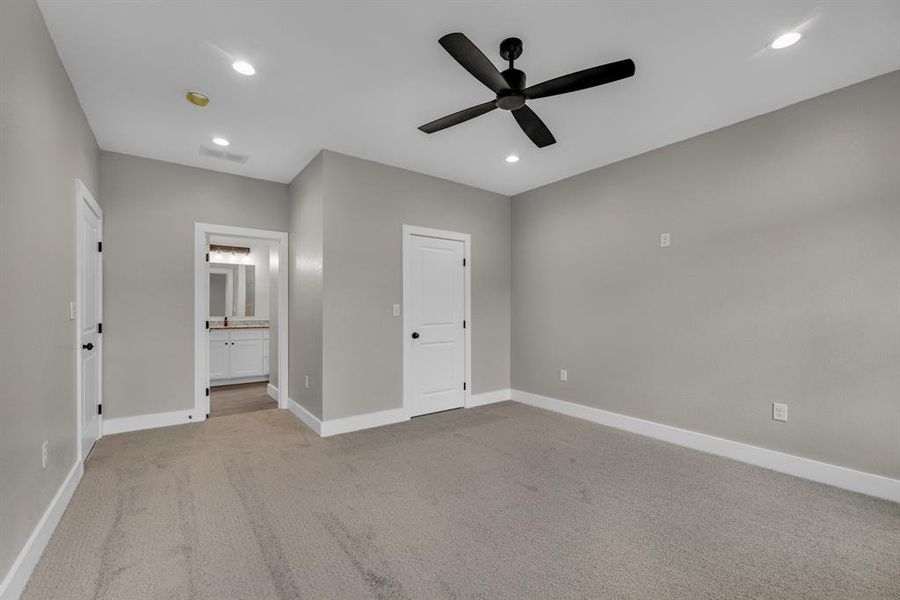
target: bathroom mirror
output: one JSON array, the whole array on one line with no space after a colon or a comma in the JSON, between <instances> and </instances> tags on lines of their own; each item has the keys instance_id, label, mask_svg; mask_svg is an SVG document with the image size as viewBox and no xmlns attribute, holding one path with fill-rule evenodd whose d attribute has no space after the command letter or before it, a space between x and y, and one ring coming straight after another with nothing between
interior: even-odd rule
<instances>
[{"instance_id":1,"label":"bathroom mirror","mask_svg":"<svg viewBox=\"0 0 900 600\"><path fill-rule=\"evenodd\" d=\"M209 316L213 318L222 317L256 317L255 300L255 292L256 286L254 265L215 263L210 263L209 270Z\"/></svg>"}]
</instances>

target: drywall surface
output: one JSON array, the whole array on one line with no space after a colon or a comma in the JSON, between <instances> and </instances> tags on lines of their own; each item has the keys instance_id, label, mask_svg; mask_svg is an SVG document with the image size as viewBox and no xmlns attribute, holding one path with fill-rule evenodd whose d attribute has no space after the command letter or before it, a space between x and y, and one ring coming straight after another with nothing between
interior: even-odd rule
<instances>
[{"instance_id":1,"label":"drywall surface","mask_svg":"<svg viewBox=\"0 0 900 600\"><path fill-rule=\"evenodd\" d=\"M900 179L900 72L895 72L744 122L516 196L512 208L513 387L519 389L883 475L900 477ZM772 421L772 401L789 404L789 422ZM671 232L671 248L660 248L659 235ZM568 369L568 382L561 382L559 369Z\"/></svg>"},{"instance_id":2,"label":"drywall surface","mask_svg":"<svg viewBox=\"0 0 900 600\"><path fill-rule=\"evenodd\" d=\"M194 348L194 273L193 252L194 222L201 222L286 232L288 216L288 189L285 185L115 153L101 152L100 177L104 198L105 235L104 242L104 417L115 418L188 409L193 408Z\"/></svg>"},{"instance_id":3,"label":"drywall surface","mask_svg":"<svg viewBox=\"0 0 900 600\"><path fill-rule=\"evenodd\" d=\"M289 315L290 338L289 343L290 378L289 387L291 398L319 419L323 417L322 374L323 299L323 154L321 153L290 183L289 240Z\"/></svg>"},{"instance_id":4,"label":"drywall surface","mask_svg":"<svg viewBox=\"0 0 900 600\"><path fill-rule=\"evenodd\" d=\"M476 393L508 388L510 363L510 199L502 195L325 150L324 155L324 379L324 418L333 419L402 407L402 317L392 316L392 304L402 302L402 224L408 224L471 234L472 328L472 391Z\"/></svg>"},{"instance_id":5,"label":"drywall surface","mask_svg":"<svg viewBox=\"0 0 900 600\"><path fill-rule=\"evenodd\" d=\"M98 201L98 147L36 4L32 1L3 2L0 20L0 291L0 455L0 580L2 580L76 461L76 374L75 321L69 319L68 303L75 300L76 178L81 179ZM43 442L48 441L48 465L42 469L41 451Z\"/></svg>"}]
</instances>

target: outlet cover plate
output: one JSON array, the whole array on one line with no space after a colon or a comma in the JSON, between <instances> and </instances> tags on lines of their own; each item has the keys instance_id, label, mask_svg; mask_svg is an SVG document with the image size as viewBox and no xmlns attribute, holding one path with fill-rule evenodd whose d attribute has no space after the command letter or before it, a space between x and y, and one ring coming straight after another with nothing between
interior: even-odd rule
<instances>
[{"instance_id":1,"label":"outlet cover plate","mask_svg":"<svg viewBox=\"0 0 900 600\"><path fill-rule=\"evenodd\" d=\"M772 406L772 418L777 421L781 421L785 422L788 421L788 405L783 403L774 402Z\"/></svg>"}]
</instances>

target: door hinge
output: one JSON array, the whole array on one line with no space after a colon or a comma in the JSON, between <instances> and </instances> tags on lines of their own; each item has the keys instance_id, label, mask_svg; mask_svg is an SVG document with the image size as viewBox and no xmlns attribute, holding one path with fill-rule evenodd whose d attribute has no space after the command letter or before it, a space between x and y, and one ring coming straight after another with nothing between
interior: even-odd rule
<instances>
[{"instance_id":1,"label":"door hinge","mask_svg":"<svg viewBox=\"0 0 900 600\"><path fill-rule=\"evenodd\" d=\"M208 397L210 394L210 390L207 386L205 393L206 396Z\"/></svg>"},{"instance_id":2,"label":"door hinge","mask_svg":"<svg viewBox=\"0 0 900 600\"><path fill-rule=\"evenodd\" d=\"M98 252L102 252L102 241L98 241L97 245L98 251Z\"/></svg>"},{"instance_id":3,"label":"door hinge","mask_svg":"<svg viewBox=\"0 0 900 600\"><path fill-rule=\"evenodd\" d=\"M98 323L97 328L97 332L98 334L102 334L103 332L103 327L102 323Z\"/></svg>"},{"instance_id":4,"label":"door hinge","mask_svg":"<svg viewBox=\"0 0 900 600\"><path fill-rule=\"evenodd\" d=\"M466 320L463 320L463 328L465 329L467 325L466 324Z\"/></svg>"},{"instance_id":5,"label":"door hinge","mask_svg":"<svg viewBox=\"0 0 900 600\"><path fill-rule=\"evenodd\" d=\"M205 323L205 329L207 329L207 331L210 327L208 319Z\"/></svg>"},{"instance_id":6,"label":"door hinge","mask_svg":"<svg viewBox=\"0 0 900 600\"><path fill-rule=\"evenodd\" d=\"M206 259L205 257L206 262L210 262L210 253L206 253Z\"/></svg>"},{"instance_id":7,"label":"door hinge","mask_svg":"<svg viewBox=\"0 0 900 600\"><path fill-rule=\"evenodd\" d=\"M467 384L468 383L464 382L463 387L464 391L465 390L467 389Z\"/></svg>"},{"instance_id":8,"label":"door hinge","mask_svg":"<svg viewBox=\"0 0 900 600\"><path fill-rule=\"evenodd\" d=\"M103 411L102 410L102 404L98 404L97 407L97 413L98 415L102 415Z\"/></svg>"},{"instance_id":9,"label":"door hinge","mask_svg":"<svg viewBox=\"0 0 900 600\"><path fill-rule=\"evenodd\" d=\"M463 258L463 266L465 267L467 263L467 262L466 258Z\"/></svg>"}]
</instances>

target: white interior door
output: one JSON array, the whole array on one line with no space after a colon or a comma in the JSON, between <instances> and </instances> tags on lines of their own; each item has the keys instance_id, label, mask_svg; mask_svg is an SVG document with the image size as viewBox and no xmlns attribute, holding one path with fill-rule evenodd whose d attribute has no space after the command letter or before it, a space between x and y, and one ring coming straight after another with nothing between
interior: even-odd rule
<instances>
[{"instance_id":1,"label":"white interior door","mask_svg":"<svg viewBox=\"0 0 900 600\"><path fill-rule=\"evenodd\" d=\"M466 379L465 308L465 246L463 241L411 234L405 245L407 266L405 271L406 349L408 356L405 375L406 401L411 416L441 411L464 406Z\"/></svg>"},{"instance_id":2,"label":"white interior door","mask_svg":"<svg viewBox=\"0 0 900 600\"><path fill-rule=\"evenodd\" d=\"M102 238L102 222L98 207L93 206L83 197L79 204L78 219L79 267L78 271L79 283L78 323L80 348L79 349L81 410L80 439L82 460L87 457L100 434L100 424L99 409L101 402L101 337L99 328L102 318L102 254L100 245Z\"/></svg>"}]
</instances>

